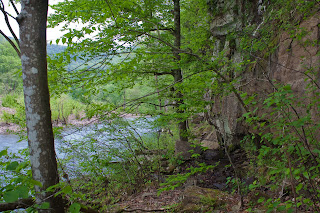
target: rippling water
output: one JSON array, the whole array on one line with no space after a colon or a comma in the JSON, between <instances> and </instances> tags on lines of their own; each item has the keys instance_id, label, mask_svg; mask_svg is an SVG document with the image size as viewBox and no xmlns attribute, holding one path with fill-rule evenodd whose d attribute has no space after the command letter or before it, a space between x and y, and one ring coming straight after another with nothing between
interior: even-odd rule
<instances>
[{"instance_id":1,"label":"rippling water","mask_svg":"<svg viewBox=\"0 0 320 213\"><path fill-rule=\"evenodd\" d=\"M151 128L151 123L155 120L152 118L148 118L144 120L130 119L123 120L117 123L94 124L80 128L67 128L63 130L61 134L55 137L55 144L57 157L63 162L64 169L71 173L81 172L80 164L82 163L82 167L85 161L89 162L93 159L104 160L108 154L110 150L115 148L120 150L120 152L129 148L131 142L138 139L143 135L156 131ZM17 153L20 150L27 148L27 141L18 142L20 137L16 135L0 135L0 150L7 148L9 152ZM122 161L119 157L113 156L111 161ZM123 127L121 122L127 122Z\"/></svg>"},{"instance_id":2,"label":"rippling water","mask_svg":"<svg viewBox=\"0 0 320 213\"><path fill-rule=\"evenodd\" d=\"M25 141L18 142L20 138L19 137L18 135L0 135L0 150L2 150L6 148L8 148L8 151L13 152L17 152L17 151L22 149L27 148L28 144L27 145L27 141L23 140Z\"/></svg>"},{"instance_id":3,"label":"rippling water","mask_svg":"<svg viewBox=\"0 0 320 213\"><path fill-rule=\"evenodd\" d=\"M58 157L62 157L63 153L61 153L60 148L62 148L64 143L61 143L61 141L72 141L74 142L79 141L83 141L89 139L96 138L97 142L101 142L106 143L112 141L116 138L120 139L119 138L128 134L128 129L124 129L120 128L116 130L108 131L108 129L102 129L107 127L106 125L101 124L97 125L93 125L80 128L72 128L66 129L62 132L60 136L55 138L56 149ZM16 153L18 151L27 148L29 143L25 140L18 142L20 140L19 135L9 134L7 135L0 135L0 151L8 147L8 151ZM144 134L152 131L150 128L150 123L139 121L133 124L134 128L131 128L135 134ZM147 121L149 122L153 120L153 118L147 118ZM130 122L136 121L134 119L126 119ZM96 135L93 137L92 135Z\"/></svg>"}]
</instances>

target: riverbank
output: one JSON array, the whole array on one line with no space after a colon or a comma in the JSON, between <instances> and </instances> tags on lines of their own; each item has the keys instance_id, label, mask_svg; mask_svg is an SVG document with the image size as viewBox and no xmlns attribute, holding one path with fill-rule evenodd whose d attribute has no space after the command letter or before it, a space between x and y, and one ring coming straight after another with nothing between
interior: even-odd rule
<instances>
[{"instance_id":1,"label":"riverbank","mask_svg":"<svg viewBox=\"0 0 320 213\"><path fill-rule=\"evenodd\" d=\"M14 133L21 131L21 127L19 125L10 123L2 122L0 122L0 134L2 135Z\"/></svg>"},{"instance_id":2,"label":"riverbank","mask_svg":"<svg viewBox=\"0 0 320 213\"><path fill-rule=\"evenodd\" d=\"M75 126L77 127L84 126L96 123L99 123L99 118L97 117L87 118L84 112L78 116L78 117L73 114L72 114L64 121L65 120L60 120L52 121L53 126L56 127L60 127ZM10 134L19 132L23 130L18 124L6 122L1 119L4 112L12 115L16 113L16 110L8 107L4 107L3 108L1 98L0 101L0 134L4 135L6 134ZM140 115L127 113L122 113L118 115L120 116L118 117L127 118L137 118L141 117Z\"/></svg>"},{"instance_id":3,"label":"riverbank","mask_svg":"<svg viewBox=\"0 0 320 213\"><path fill-rule=\"evenodd\" d=\"M12 123L8 123L3 121L2 118L3 113L5 112L9 114L14 114L16 113L15 109L14 109L7 107L3 107L2 105L2 101L0 98L0 134L8 134L21 131L21 127L19 125Z\"/></svg>"}]
</instances>

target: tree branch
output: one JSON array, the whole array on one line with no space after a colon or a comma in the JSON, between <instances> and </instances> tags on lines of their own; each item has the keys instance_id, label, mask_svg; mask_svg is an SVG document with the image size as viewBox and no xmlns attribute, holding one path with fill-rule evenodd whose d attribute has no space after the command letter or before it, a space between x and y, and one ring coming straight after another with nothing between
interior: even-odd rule
<instances>
[{"instance_id":1,"label":"tree branch","mask_svg":"<svg viewBox=\"0 0 320 213\"><path fill-rule=\"evenodd\" d=\"M10 2L12 5L17 15L19 15L19 13L16 7L14 2L12 1L14 0L10 0Z\"/></svg>"},{"instance_id":2,"label":"tree branch","mask_svg":"<svg viewBox=\"0 0 320 213\"><path fill-rule=\"evenodd\" d=\"M157 76L166 75L172 75L172 72L154 72L142 71L144 72L140 72L138 73L147 74L153 74Z\"/></svg>"},{"instance_id":3,"label":"tree branch","mask_svg":"<svg viewBox=\"0 0 320 213\"><path fill-rule=\"evenodd\" d=\"M1 5L0 9L4 16L6 24L8 28L11 33L11 34L17 43L18 46L20 47L19 41L11 26L9 21L7 12L5 11L3 1L1 1Z\"/></svg>"},{"instance_id":4,"label":"tree branch","mask_svg":"<svg viewBox=\"0 0 320 213\"><path fill-rule=\"evenodd\" d=\"M113 18L116 26L117 26L117 21L114 13L113 12L113 11L108 0L105 0L105 1L107 4L109 8Z\"/></svg>"},{"instance_id":5,"label":"tree branch","mask_svg":"<svg viewBox=\"0 0 320 213\"><path fill-rule=\"evenodd\" d=\"M149 32L158 31L170 31L171 33L175 31L171 28L160 28L158 29L150 29Z\"/></svg>"},{"instance_id":6,"label":"tree branch","mask_svg":"<svg viewBox=\"0 0 320 213\"><path fill-rule=\"evenodd\" d=\"M0 30L0 34L7 40L14 49L18 55L20 59L21 56L21 53L19 49L18 48L14 43L8 36L4 34L2 30Z\"/></svg>"},{"instance_id":7,"label":"tree branch","mask_svg":"<svg viewBox=\"0 0 320 213\"><path fill-rule=\"evenodd\" d=\"M144 212L163 212L169 210L164 208L158 209L153 209L149 210L143 209L137 208L139 209L121 209L118 211L117 212L117 213L126 212L135 212L139 211Z\"/></svg>"},{"instance_id":8,"label":"tree branch","mask_svg":"<svg viewBox=\"0 0 320 213\"><path fill-rule=\"evenodd\" d=\"M146 102L141 102L137 104L146 104L160 107L175 106L177 106L177 104L167 104L163 105L157 104Z\"/></svg>"},{"instance_id":9,"label":"tree branch","mask_svg":"<svg viewBox=\"0 0 320 213\"><path fill-rule=\"evenodd\" d=\"M168 42L157 36L155 36L147 32L144 32L136 30L130 29L132 30L128 30L128 32L131 32L140 33L136 36L138 37L144 35L148 36L152 38L154 38L160 41L166 45L177 51L180 51L180 49L178 49L172 44Z\"/></svg>"}]
</instances>

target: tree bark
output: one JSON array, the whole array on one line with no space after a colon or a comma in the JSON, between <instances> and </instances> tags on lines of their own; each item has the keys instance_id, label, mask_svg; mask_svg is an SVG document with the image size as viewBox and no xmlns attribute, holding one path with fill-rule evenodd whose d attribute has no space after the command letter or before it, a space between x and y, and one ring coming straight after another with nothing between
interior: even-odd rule
<instances>
[{"instance_id":1,"label":"tree bark","mask_svg":"<svg viewBox=\"0 0 320 213\"><path fill-rule=\"evenodd\" d=\"M64 212L64 206L60 196L55 197L52 192L46 192L47 188L60 182L57 170L57 164L54 146L54 139L51 120L50 102L47 75L47 71L46 48L47 44L46 39L46 29L48 5L48 0L21 0L21 12L17 18L20 30L20 44L24 94L27 130L28 134L28 144L30 152L30 156L33 178L41 183L43 186L35 186L36 194L36 203L40 204L47 201L50 205L50 208L45 210L39 210L39 212Z\"/></svg>"},{"instance_id":2,"label":"tree bark","mask_svg":"<svg viewBox=\"0 0 320 213\"><path fill-rule=\"evenodd\" d=\"M174 18L174 45L175 49L173 49L175 61L177 62L178 66L180 66L179 64L181 59L180 52L177 50L180 50L181 46L181 35L180 12L180 0L173 0L174 4L174 8L173 12ZM187 120L180 118L181 119L178 124L179 132L179 141L176 142L175 149L176 154L177 154L181 153L182 155L185 159L190 158L191 154L190 152L187 152L192 149L188 141L187 130ZM182 92L178 90L175 87L175 93L176 103L177 107L176 112L181 115L184 114L185 110L180 107L184 104L184 98ZM173 75L175 83L182 83L183 79L181 67L173 70Z\"/></svg>"}]
</instances>

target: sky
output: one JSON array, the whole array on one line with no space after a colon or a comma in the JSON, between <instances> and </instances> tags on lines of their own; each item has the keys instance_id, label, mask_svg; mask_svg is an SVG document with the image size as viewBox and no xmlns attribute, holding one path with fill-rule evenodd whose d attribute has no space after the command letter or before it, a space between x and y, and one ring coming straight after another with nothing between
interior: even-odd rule
<instances>
[{"instance_id":1,"label":"sky","mask_svg":"<svg viewBox=\"0 0 320 213\"><path fill-rule=\"evenodd\" d=\"M56 39L61 37L64 33L59 30L62 28L58 27L54 27L56 28L48 28L47 31L47 41L53 41L54 45ZM1 12L0 17L0 29L7 35L11 37L13 37L12 36L5 22L3 14ZM16 14L12 6L9 6L9 0L3 0L5 8L6 11L16 17ZM19 37L19 27L17 23L14 19L9 17L9 20L12 27L16 35ZM62 0L49 0L49 5L58 3L59 2L64 1ZM53 11L49 6L49 10L48 13L52 15ZM21 8L19 4L17 4L17 7L20 12L20 8Z\"/></svg>"}]
</instances>

